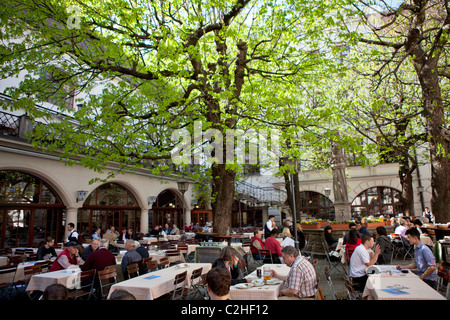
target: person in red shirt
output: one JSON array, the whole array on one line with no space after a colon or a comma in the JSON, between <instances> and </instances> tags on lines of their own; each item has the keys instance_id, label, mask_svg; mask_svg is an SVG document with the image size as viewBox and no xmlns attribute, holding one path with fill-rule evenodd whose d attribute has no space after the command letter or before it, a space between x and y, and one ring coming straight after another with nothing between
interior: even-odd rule
<instances>
[{"instance_id":1,"label":"person in red shirt","mask_svg":"<svg viewBox=\"0 0 450 320\"><path fill-rule=\"evenodd\" d=\"M346 243L345 250L348 264L349 262L350 264L350 260L353 253L357 246L358 247L361 243L361 239L357 230L353 229L351 230L350 230L348 238Z\"/></svg>"},{"instance_id":2,"label":"person in red shirt","mask_svg":"<svg viewBox=\"0 0 450 320\"><path fill-rule=\"evenodd\" d=\"M273 229L270 236L265 241L265 247L266 249L271 251L273 263L281 263L280 257L282 257L281 249L281 245L279 241L276 238L278 237L279 233L278 229Z\"/></svg>"},{"instance_id":3,"label":"person in red shirt","mask_svg":"<svg viewBox=\"0 0 450 320\"><path fill-rule=\"evenodd\" d=\"M95 269L98 271L103 270L108 266L116 264L116 259L112 252L108 250L109 241L105 239L100 240L99 248L88 256L84 264L80 266L81 271L85 271Z\"/></svg>"},{"instance_id":4,"label":"person in red shirt","mask_svg":"<svg viewBox=\"0 0 450 320\"><path fill-rule=\"evenodd\" d=\"M259 255L259 250L265 249L264 243L262 240L262 232L259 230L255 230L254 232L254 236L251 240L251 244L250 248L254 259L259 260L261 260L265 257Z\"/></svg>"}]
</instances>

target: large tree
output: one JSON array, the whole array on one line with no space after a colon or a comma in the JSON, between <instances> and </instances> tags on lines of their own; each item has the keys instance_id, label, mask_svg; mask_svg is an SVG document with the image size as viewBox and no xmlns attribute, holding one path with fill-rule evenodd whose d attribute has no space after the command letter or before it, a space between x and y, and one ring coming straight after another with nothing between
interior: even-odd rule
<instances>
[{"instance_id":1,"label":"large tree","mask_svg":"<svg viewBox=\"0 0 450 320\"><path fill-rule=\"evenodd\" d=\"M361 61L377 62L370 76L376 78L381 83L388 77L394 77L403 78L397 74L402 71L404 65L409 65L414 69L421 91L420 101L423 115L425 119L425 127L428 138L432 178L431 182L432 192L431 207L438 221L448 221L450 217L448 209L450 205L450 179L449 148L450 136L447 129L445 110L448 106L445 102L446 92L442 88L448 85L449 75L449 60L450 3L446 0L411 0L407 1L352 1L352 9L358 14L358 18L346 23L352 40L357 40L352 45L363 44L372 49L369 55L361 55Z\"/></svg>"},{"instance_id":2,"label":"large tree","mask_svg":"<svg viewBox=\"0 0 450 320\"><path fill-rule=\"evenodd\" d=\"M266 128L284 118L289 105L296 105L292 78L310 78L322 60L321 47L325 46L324 26L334 23L333 19L321 19L334 5L333 1L324 1L319 4L309 1L236 0L174 0L170 1L116 0L106 1L76 0L58 1L11 0L0 8L0 16L2 44L0 48L3 79L27 73L20 86L13 86L6 91L13 102L13 108L24 108L30 117L48 123L36 127L33 140L37 147L62 152L62 159L84 154L79 160L84 165L100 171L112 161L120 164L119 171L151 166L155 173L160 173L170 166L171 151L178 142L171 139L175 129L186 129L187 134L194 135L195 121L201 121L203 131L214 129L225 137L228 129ZM212 198L215 230L222 233L230 226L236 174L239 168L235 163L226 164L225 153L211 166ZM67 111L71 116L55 121L55 117L35 105L45 101L50 101L59 105L59 111ZM284 121L283 127L293 131L305 122L304 118ZM77 109L65 110L67 98L80 97ZM225 138L222 142L225 150Z\"/></svg>"}]
</instances>

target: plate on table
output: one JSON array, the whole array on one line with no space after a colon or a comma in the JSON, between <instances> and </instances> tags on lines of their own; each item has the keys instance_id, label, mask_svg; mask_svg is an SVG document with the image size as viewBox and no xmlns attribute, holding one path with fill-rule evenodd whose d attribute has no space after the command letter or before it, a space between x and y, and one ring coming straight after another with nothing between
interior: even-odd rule
<instances>
[{"instance_id":1,"label":"plate on table","mask_svg":"<svg viewBox=\"0 0 450 320\"><path fill-rule=\"evenodd\" d=\"M251 282L253 285L253 286L257 287L265 285L264 281L261 279L255 279Z\"/></svg>"},{"instance_id":2,"label":"plate on table","mask_svg":"<svg viewBox=\"0 0 450 320\"><path fill-rule=\"evenodd\" d=\"M276 285L282 283L282 281L278 279L274 278L273 278L269 280L267 280L266 279L265 284L270 285Z\"/></svg>"},{"instance_id":3,"label":"plate on table","mask_svg":"<svg viewBox=\"0 0 450 320\"><path fill-rule=\"evenodd\" d=\"M255 285L252 283L238 283L240 284L236 284L235 287L241 289L246 289L251 288Z\"/></svg>"}]
</instances>

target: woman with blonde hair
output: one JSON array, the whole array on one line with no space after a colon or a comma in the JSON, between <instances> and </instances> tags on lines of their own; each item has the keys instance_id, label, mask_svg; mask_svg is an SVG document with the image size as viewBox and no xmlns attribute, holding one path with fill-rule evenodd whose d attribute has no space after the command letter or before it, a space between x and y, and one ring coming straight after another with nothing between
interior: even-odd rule
<instances>
[{"instance_id":1,"label":"woman with blonde hair","mask_svg":"<svg viewBox=\"0 0 450 320\"><path fill-rule=\"evenodd\" d=\"M282 236L283 236L283 240L281 244L281 249L282 249L287 246L290 246L295 247L295 243L294 238L291 233L289 229L287 227L283 229Z\"/></svg>"}]
</instances>

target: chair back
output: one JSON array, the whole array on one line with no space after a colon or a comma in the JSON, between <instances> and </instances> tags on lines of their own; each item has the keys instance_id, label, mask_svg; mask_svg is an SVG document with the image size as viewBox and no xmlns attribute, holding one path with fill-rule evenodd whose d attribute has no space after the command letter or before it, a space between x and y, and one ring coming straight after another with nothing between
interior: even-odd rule
<instances>
[{"instance_id":1,"label":"chair back","mask_svg":"<svg viewBox=\"0 0 450 320\"><path fill-rule=\"evenodd\" d=\"M265 263L269 263L273 264L273 260L271 251L266 249L260 249L262 250L258 250L260 256L264 256L263 262Z\"/></svg>"},{"instance_id":2,"label":"chair back","mask_svg":"<svg viewBox=\"0 0 450 320\"><path fill-rule=\"evenodd\" d=\"M116 272L116 283L118 283L125 280L124 279L123 273L120 264L116 264L114 265L108 266L104 269L114 269Z\"/></svg>"},{"instance_id":3,"label":"chair back","mask_svg":"<svg viewBox=\"0 0 450 320\"><path fill-rule=\"evenodd\" d=\"M163 257L160 261L160 267L161 269L168 268L170 264L170 262L167 257L165 260Z\"/></svg>"},{"instance_id":4,"label":"chair back","mask_svg":"<svg viewBox=\"0 0 450 320\"><path fill-rule=\"evenodd\" d=\"M80 287L78 288L74 291L69 293L69 299L74 299L74 300L87 296L88 301L91 296L95 297L94 292L94 285L96 273L96 269L91 269L93 270L82 271L80 274Z\"/></svg>"},{"instance_id":5,"label":"chair back","mask_svg":"<svg viewBox=\"0 0 450 320\"><path fill-rule=\"evenodd\" d=\"M100 270L97 274L100 285L101 297L102 299L106 299L110 290L111 286L117 283L116 276L117 278L117 273L115 269L111 268L105 268L104 270Z\"/></svg>"},{"instance_id":6,"label":"chair back","mask_svg":"<svg viewBox=\"0 0 450 320\"><path fill-rule=\"evenodd\" d=\"M175 300L182 299L184 295L183 295L186 283L187 273L187 271L185 271L181 273L176 275L174 281L174 288L172 296L172 300ZM181 287L180 285L181 283Z\"/></svg>"},{"instance_id":7,"label":"chair back","mask_svg":"<svg viewBox=\"0 0 450 320\"><path fill-rule=\"evenodd\" d=\"M133 278L138 276L139 274L139 264L136 262L132 263L127 266L127 271L129 278Z\"/></svg>"},{"instance_id":8,"label":"chair back","mask_svg":"<svg viewBox=\"0 0 450 320\"><path fill-rule=\"evenodd\" d=\"M34 265L24 267L24 282L29 282L31 278L33 275L42 273L42 266L38 264Z\"/></svg>"},{"instance_id":9,"label":"chair back","mask_svg":"<svg viewBox=\"0 0 450 320\"><path fill-rule=\"evenodd\" d=\"M149 260L145 262L148 272L150 272L158 270L158 264L156 260Z\"/></svg>"},{"instance_id":10,"label":"chair back","mask_svg":"<svg viewBox=\"0 0 450 320\"><path fill-rule=\"evenodd\" d=\"M6 287L13 283L14 281L15 275L17 270L17 266L5 266L0 269L0 288Z\"/></svg>"}]
</instances>

